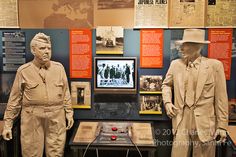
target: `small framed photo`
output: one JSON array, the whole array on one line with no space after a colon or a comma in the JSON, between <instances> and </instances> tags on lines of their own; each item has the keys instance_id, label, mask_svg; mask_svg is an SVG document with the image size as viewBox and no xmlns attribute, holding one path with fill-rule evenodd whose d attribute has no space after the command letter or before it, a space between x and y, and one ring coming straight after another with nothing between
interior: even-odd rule
<instances>
[{"instance_id":1,"label":"small framed photo","mask_svg":"<svg viewBox=\"0 0 236 157\"><path fill-rule=\"evenodd\" d=\"M123 54L124 40L124 29L120 26L98 26L96 29L96 54Z\"/></svg>"},{"instance_id":2,"label":"small framed photo","mask_svg":"<svg viewBox=\"0 0 236 157\"><path fill-rule=\"evenodd\" d=\"M159 94L161 93L161 89L163 76L161 75L141 75L140 80L140 94Z\"/></svg>"},{"instance_id":3,"label":"small framed photo","mask_svg":"<svg viewBox=\"0 0 236 157\"><path fill-rule=\"evenodd\" d=\"M91 107L91 86L90 82L71 82L71 92L72 102L72 106L73 108L90 109Z\"/></svg>"},{"instance_id":4,"label":"small framed photo","mask_svg":"<svg viewBox=\"0 0 236 157\"><path fill-rule=\"evenodd\" d=\"M139 114L162 114L162 96L160 95L141 95L139 101L140 99L140 109Z\"/></svg>"},{"instance_id":5,"label":"small framed photo","mask_svg":"<svg viewBox=\"0 0 236 157\"><path fill-rule=\"evenodd\" d=\"M231 99L231 101L230 99L228 103L229 107L229 113L228 111L229 115L229 121L232 122L236 122L236 99Z\"/></svg>"}]
</instances>

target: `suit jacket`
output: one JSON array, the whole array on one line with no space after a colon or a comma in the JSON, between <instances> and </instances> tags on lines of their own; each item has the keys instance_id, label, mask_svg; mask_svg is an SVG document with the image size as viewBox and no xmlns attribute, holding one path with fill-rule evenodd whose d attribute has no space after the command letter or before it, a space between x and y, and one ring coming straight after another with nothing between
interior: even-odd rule
<instances>
[{"instance_id":1,"label":"suit jacket","mask_svg":"<svg viewBox=\"0 0 236 157\"><path fill-rule=\"evenodd\" d=\"M213 140L214 134L217 128L227 129L228 123L228 102L225 77L224 70L222 63L218 60L201 57L201 63L199 67L199 71L196 89L196 96L193 108L194 108L194 115L196 123L197 130L199 138L202 142ZM162 88L162 93L164 105L165 104L172 101L172 89L174 92L174 105L179 109L177 114L172 120L172 124L173 134L175 135L183 116L184 98L184 84L185 76L184 76L186 65L180 58L176 60L172 61L163 83Z\"/></svg>"}]
</instances>

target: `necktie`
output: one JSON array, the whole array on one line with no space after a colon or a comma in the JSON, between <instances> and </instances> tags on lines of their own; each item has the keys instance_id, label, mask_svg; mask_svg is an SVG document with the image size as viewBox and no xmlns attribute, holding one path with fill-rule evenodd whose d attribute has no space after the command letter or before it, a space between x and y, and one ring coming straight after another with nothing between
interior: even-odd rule
<instances>
[{"instance_id":1,"label":"necktie","mask_svg":"<svg viewBox=\"0 0 236 157\"><path fill-rule=\"evenodd\" d=\"M41 66L43 67L40 67L39 74L45 84L45 82L46 71L45 67Z\"/></svg>"},{"instance_id":2,"label":"necktie","mask_svg":"<svg viewBox=\"0 0 236 157\"><path fill-rule=\"evenodd\" d=\"M195 91L194 78L195 80L194 75L194 65L192 62L188 64L187 71L186 87L185 91L186 91L185 103L190 107L194 104L195 96Z\"/></svg>"}]
</instances>

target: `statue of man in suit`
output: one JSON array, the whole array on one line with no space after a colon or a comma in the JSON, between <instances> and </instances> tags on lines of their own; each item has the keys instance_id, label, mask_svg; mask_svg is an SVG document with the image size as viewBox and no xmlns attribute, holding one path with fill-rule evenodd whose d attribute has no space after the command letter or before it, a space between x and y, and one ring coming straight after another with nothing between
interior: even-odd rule
<instances>
[{"instance_id":1,"label":"statue of man in suit","mask_svg":"<svg viewBox=\"0 0 236 157\"><path fill-rule=\"evenodd\" d=\"M184 32L183 39L175 42L180 45L179 50L181 54L181 59L179 59L172 61L162 85L163 100L167 115L172 119L173 143L171 155L173 157L181 157L179 156L188 157L192 156L195 157L215 157L215 143L218 142L225 142L226 138L226 133L228 122L228 102L224 69L222 64L219 60L205 58L201 55L201 51L204 45L210 43L204 39L205 35L205 31L201 29L185 29ZM174 92L174 103L172 103L172 87ZM220 137L217 142L215 138Z\"/></svg>"}]
</instances>

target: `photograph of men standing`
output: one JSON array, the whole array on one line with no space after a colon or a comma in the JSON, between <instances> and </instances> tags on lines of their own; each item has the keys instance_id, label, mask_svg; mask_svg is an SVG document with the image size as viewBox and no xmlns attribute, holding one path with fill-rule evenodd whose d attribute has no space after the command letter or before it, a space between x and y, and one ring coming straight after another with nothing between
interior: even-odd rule
<instances>
[{"instance_id":1,"label":"photograph of men standing","mask_svg":"<svg viewBox=\"0 0 236 157\"><path fill-rule=\"evenodd\" d=\"M226 82L223 65L221 62L215 59L209 59L202 56L201 52L204 45L211 42L205 40L205 31L201 29L185 29L184 32L183 39L175 42L180 45L179 50L181 54L181 59L177 59L171 62L170 66L162 85L162 95L167 115L172 119L173 142L171 156L174 157L215 157L215 142L225 142L226 138L226 132L228 125L228 102L226 86ZM172 102L172 95L174 95L174 102ZM173 88L174 94L171 93ZM219 137L218 141L215 140Z\"/></svg>"}]
</instances>

